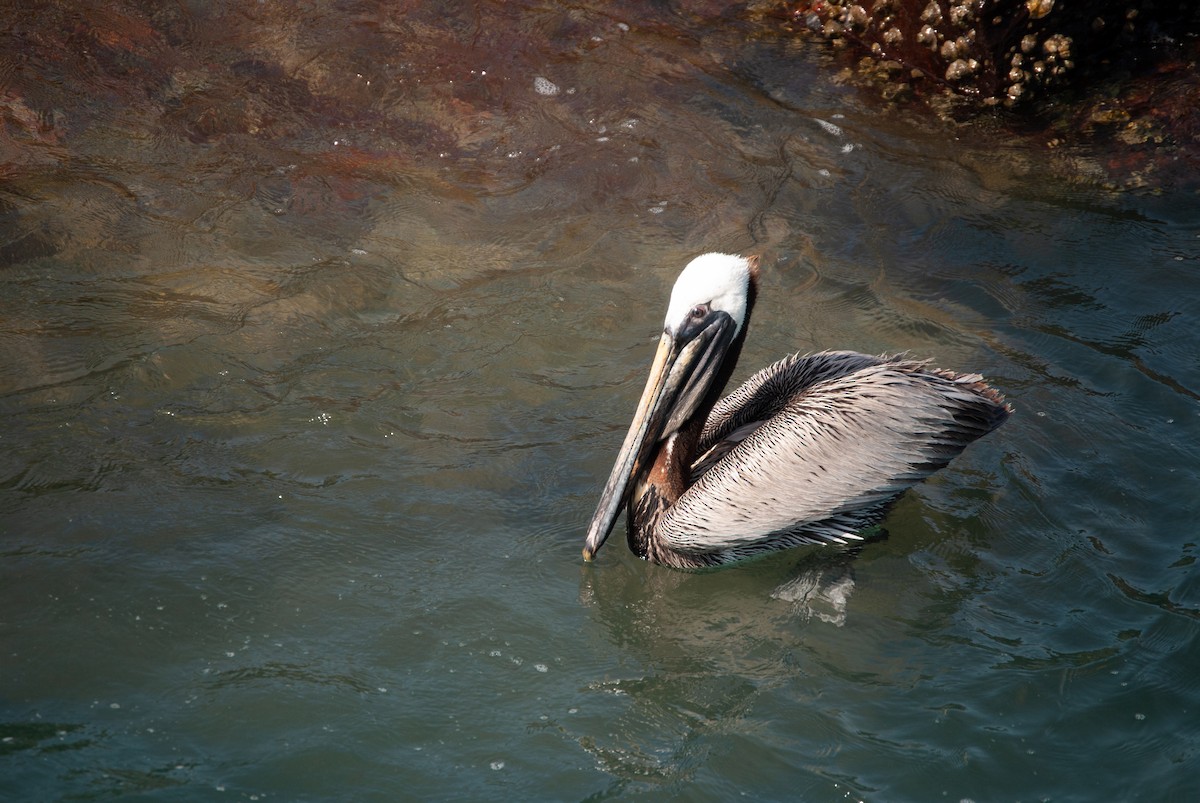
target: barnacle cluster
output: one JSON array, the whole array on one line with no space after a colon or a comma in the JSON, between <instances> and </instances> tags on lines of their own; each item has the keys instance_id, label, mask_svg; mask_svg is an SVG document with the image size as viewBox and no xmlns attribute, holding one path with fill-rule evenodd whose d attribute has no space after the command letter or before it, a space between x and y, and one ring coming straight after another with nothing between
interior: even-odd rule
<instances>
[{"instance_id":1,"label":"barnacle cluster","mask_svg":"<svg viewBox=\"0 0 1200 803\"><path fill-rule=\"evenodd\" d=\"M1184 19L1195 19L1195 7L1187 0L1100 0L1086 4L1061 0L814 0L799 2L788 3L791 15L809 29L834 40L856 43L883 62L896 62L908 69L889 72L911 79L930 79L960 94L978 98L985 103L1015 104L1060 84L1082 64L1106 63L1116 48L1152 47L1154 35Z\"/></svg>"}]
</instances>

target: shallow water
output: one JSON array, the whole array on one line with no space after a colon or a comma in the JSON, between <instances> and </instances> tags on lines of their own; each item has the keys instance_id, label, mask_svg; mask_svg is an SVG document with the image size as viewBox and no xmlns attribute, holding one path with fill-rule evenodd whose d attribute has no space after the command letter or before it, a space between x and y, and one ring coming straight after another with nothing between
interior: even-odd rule
<instances>
[{"instance_id":1,"label":"shallow water","mask_svg":"<svg viewBox=\"0 0 1200 803\"><path fill-rule=\"evenodd\" d=\"M1051 149L1009 134L996 118L951 127L840 81L822 49L710 8L464 3L436 13L370 4L236 5L149 15L79 13L94 50L58 62L34 48L17 108L49 108L0 184L4 260L0 284L0 798L450 799L1192 800L1200 789L1200 585L1195 567L1200 400L1200 197L1189 189L1117 194L1095 175L1107 157L1082 143ZM801 549L719 573L685 574L641 563L614 537L592 566L579 560L584 528L633 409L673 278L691 255L716 249L764 254L763 290L738 376L793 350L907 351L984 374L1014 403L1015 418L897 505L886 537L853 554Z\"/></svg>"}]
</instances>

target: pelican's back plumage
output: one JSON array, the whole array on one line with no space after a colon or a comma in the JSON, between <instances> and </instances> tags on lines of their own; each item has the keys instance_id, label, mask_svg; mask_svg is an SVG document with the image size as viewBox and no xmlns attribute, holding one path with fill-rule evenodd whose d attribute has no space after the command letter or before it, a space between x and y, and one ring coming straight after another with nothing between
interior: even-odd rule
<instances>
[{"instance_id":1,"label":"pelican's back plumage","mask_svg":"<svg viewBox=\"0 0 1200 803\"><path fill-rule=\"evenodd\" d=\"M761 552L809 543L838 543L859 539L857 532L880 521L891 503L905 490L946 465L970 443L999 426L1009 415L1008 405L977 374L959 375L899 356L875 356L843 351L788 357L762 370L715 405L703 428L691 485L664 515L656 529L666 553L680 552L679 565L713 565L738 560Z\"/></svg>"}]
</instances>

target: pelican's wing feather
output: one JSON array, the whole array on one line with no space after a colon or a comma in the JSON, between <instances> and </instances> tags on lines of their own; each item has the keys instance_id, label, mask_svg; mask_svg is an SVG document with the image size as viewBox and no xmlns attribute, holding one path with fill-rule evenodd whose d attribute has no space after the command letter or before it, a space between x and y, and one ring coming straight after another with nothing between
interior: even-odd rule
<instances>
[{"instance_id":1,"label":"pelican's wing feather","mask_svg":"<svg viewBox=\"0 0 1200 803\"><path fill-rule=\"evenodd\" d=\"M702 435L695 482L666 514L658 532L671 549L694 554L722 554L721 561L734 560L765 550L807 543L841 542L858 539L857 531L881 520L889 504L905 490L947 464L970 443L1000 425L1011 411L1000 396L977 375L958 375L899 357L876 357L847 351L788 357L758 373L713 409Z\"/></svg>"}]
</instances>

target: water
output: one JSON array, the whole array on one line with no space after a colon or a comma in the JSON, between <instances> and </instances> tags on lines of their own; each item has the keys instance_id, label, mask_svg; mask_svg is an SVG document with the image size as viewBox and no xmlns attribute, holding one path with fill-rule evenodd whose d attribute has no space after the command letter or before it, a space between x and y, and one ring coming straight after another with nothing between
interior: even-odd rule
<instances>
[{"instance_id":1,"label":"water","mask_svg":"<svg viewBox=\"0 0 1200 803\"><path fill-rule=\"evenodd\" d=\"M1200 789L1200 597L1196 569L1200 201L1190 188L1122 194L1095 177L1107 157L1084 141L1051 150L989 118L955 128L841 81L820 49L709 7L470 5L402 12L374 4L242 7L159 11L51 8L44 20L91 44L87 53L26 35L36 19L5 23L27 53L8 96L11 155L0 197L4 236L0 307L0 797L11 799L419 799L1192 800ZM1015 418L900 503L886 523L889 536L853 554L801 549L723 572L687 575L638 562L615 537L591 566L579 560L584 528L636 400L671 283L686 259L709 248L763 253L764 286L739 375L795 349L908 350L949 367L983 371L1015 404Z\"/></svg>"}]
</instances>

